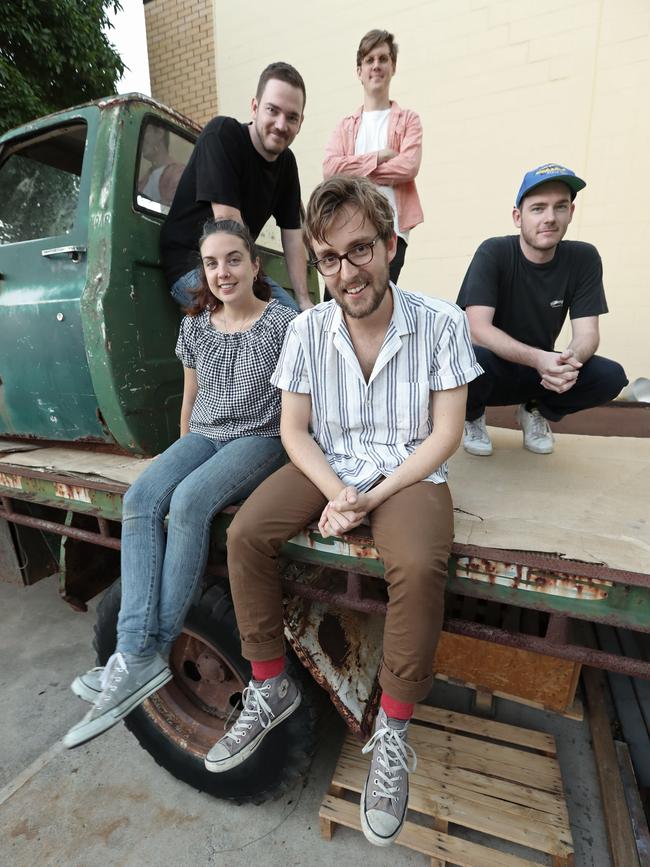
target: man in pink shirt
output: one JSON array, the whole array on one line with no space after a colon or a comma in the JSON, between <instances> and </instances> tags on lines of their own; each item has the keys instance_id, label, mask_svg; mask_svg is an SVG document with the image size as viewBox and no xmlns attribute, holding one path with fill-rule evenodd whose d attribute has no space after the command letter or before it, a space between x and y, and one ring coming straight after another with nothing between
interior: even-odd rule
<instances>
[{"instance_id":1,"label":"man in pink shirt","mask_svg":"<svg viewBox=\"0 0 650 867\"><path fill-rule=\"evenodd\" d=\"M397 45L392 34L385 30L374 29L368 32L361 40L357 53L357 74L364 91L363 106L352 115L344 117L336 127L326 147L323 171L325 179L336 174L366 176L375 183L390 201L395 217L395 230L397 237L397 252L390 266L390 280L396 283L404 262L410 229L422 222L423 215L415 183L421 160L422 146L422 128L418 113L402 108L389 97L390 83L396 71Z\"/></svg>"}]
</instances>

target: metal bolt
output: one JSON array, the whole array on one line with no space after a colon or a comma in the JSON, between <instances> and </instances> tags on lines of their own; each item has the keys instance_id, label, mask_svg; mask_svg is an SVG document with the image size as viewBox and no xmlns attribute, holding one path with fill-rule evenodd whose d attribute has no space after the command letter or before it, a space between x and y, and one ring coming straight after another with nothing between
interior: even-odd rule
<instances>
[{"instance_id":1,"label":"metal bolt","mask_svg":"<svg viewBox=\"0 0 650 867\"><path fill-rule=\"evenodd\" d=\"M64 314L60 312L56 314L56 319L60 322L64 320Z\"/></svg>"}]
</instances>

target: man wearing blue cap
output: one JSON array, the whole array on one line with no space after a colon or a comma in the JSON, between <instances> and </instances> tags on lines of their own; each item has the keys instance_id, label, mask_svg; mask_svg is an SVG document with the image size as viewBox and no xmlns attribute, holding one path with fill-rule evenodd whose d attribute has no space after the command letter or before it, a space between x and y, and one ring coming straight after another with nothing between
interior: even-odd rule
<instances>
[{"instance_id":1,"label":"man wearing blue cap","mask_svg":"<svg viewBox=\"0 0 650 867\"><path fill-rule=\"evenodd\" d=\"M512 219L521 234L491 238L480 244L464 278L457 302L467 313L476 356L485 373L469 384L463 448L473 455L490 455L493 447L485 425L485 406L519 404L516 417L523 431L525 449L540 454L551 454L555 445L548 421L559 421L564 415L611 401L628 382L619 363L594 355L599 343L598 317L608 311L603 287L601 258L593 244L563 239L573 215L575 194L587 185L568 168L555 164L545 164L526 173L517 196ZM567 348L557 352L554 345L568 313L570 317L572 336Z\"/></svg>"}]
</instances>

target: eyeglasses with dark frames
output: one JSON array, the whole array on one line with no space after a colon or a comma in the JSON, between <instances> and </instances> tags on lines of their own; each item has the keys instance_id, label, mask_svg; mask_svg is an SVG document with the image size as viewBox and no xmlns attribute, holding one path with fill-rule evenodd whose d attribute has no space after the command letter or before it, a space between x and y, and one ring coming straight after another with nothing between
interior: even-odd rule
<instances>
[{"instance_id":1,"label":"eyeglasses with dark frames","mask_svg":"<svg viewBox=\"0 0 650 867\"><path fill-rule=\"evenodd\" d=\"M353 266L362 266L369 263L373 258L375 245L379 239L379 234L371 241L356 244L352 249L341 255L331 253L319 259L310 261L310 264L317 268L321 275L326 277L338 274L341 269L343 260L348 260Z\"/></svg>"}]
</instances>

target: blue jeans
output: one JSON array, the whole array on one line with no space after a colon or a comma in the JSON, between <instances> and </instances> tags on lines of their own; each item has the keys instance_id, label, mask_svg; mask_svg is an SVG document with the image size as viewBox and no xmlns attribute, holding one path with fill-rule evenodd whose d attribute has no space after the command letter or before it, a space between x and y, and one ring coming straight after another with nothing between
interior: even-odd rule
<instances>
[{"instance_id":1,"label":"blue jeans","mask_svg":"<svg viewBox=\"0 0 650 867\"><path fill-rule=\"evenodd\" d=\"M197 287L199 282L199 270L195 269L179 277L171 287L171 295L178 304L183 307L188 307L192 302L191 290ZM277 300L283 305L300 312L300 307L291 295L281 286L267 276L265 278L271 290L271 296Z\"/></svg>"},{"instance_id":2,"label":"blue jeans","mask_svg":"<svg viewBox=\"0 0 650 867\"><path fill-rule=\"evenodd\" d=\"M165 654L179 634L204 572L208 554L211 523L216 512L247 497L268 476L285 463L286 457L279 438L251 436L225 442L212 440L195 433L189 433L178 440L152 463L128 490L123 501L121 562L122 566L122 596L118 622L117 650L135 655L148 656L157 651ZM164 520L169 515L167 534L165 539Z\"/></svg>"}]
</instances>

